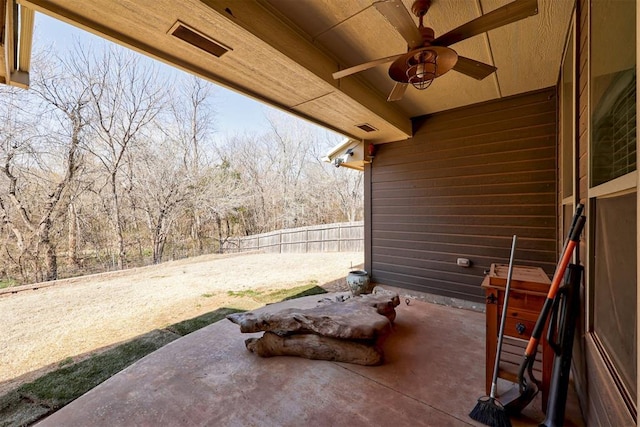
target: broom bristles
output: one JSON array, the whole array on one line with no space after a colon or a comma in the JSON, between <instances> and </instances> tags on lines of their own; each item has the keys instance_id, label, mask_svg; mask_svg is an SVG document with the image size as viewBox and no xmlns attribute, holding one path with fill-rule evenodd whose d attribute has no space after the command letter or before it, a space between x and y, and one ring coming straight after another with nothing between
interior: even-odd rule
<instances>
[{"instance_id":1,"label":"broom bristles","mask_svg":"<svg viewBox=\"0 0 640 427\"><path fill-rule=\"evenodd\" d=\"M472 419L488 426L499 427L512 427L509 417L504 408L496 399L489 397L484 397L479 399L476 405L469 415Z\"/></svg>"}]
</instances>

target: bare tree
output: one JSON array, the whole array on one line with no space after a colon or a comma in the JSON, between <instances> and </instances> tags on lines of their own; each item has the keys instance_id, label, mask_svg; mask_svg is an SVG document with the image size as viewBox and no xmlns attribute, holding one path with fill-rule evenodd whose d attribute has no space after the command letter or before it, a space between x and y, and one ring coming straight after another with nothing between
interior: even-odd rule
<instances>
[{"instance_id":1,"label":"bare tree","mask_svg":"<svg viewBox=\"0 0 640 427\"><path fill-rule=\"evenodd\" d=\"M190 222L189 233L196 246L197 253L201 253L203 249L203 219L205 215L205 204L203 186L206 182L203 172L207 169L211 162L210 154L213 150L211 144L211 139L215 126L215 110L213 106L213 86L204 80L191 76L179 80L170 102L171 120L171 126L166 129L170 138L181 144L184 173L189 181L190 194L185 201L185 219Z\"/></svg>"},{"instance_id":2,"label":"bare tree","mask_svg":"<svg viewBox=\"0 0 640 427\"><path fill-rule=\"evenodd\" d=\"M87 77L91 76L91 107L96 117L92 124L94 140L87 148L96 156L107 175L105 185L110 198L112 211L109 217L113 227L117 243L117 262L119 270L125 267L126 258L124 224L121 200L120 177L121 171L127 159L127 150L142 137L147 128L165 105L166 92L154 66L141 66L139 57L132 52L114 48L105 49L100 56L89 55L79 47L77 57L86 59L80 64Z\"/></svg>"},{"instance_id":3,"label":"bare tree","mask_svg":"<svg viewBox=\"0 0 640 427\"><path fill-rule=\"evenodd\" d=\"M301 203L304 196L304 176L306 168L313 159L311 152L313 140L309 126L299 122L294 122L282 114L272 114L267 117L270 127L266 138L270 146L266 153L274 168L274 172L277 177L281 208L277 215L280 222L275 227L282 228L288 228L301 225L304 214L302 210L303 204Z\"/></svg>"},{"instance_id":4,"label":"bare tree","mask_svg":"<svg viewBox=\"0 0 640 427\"><path fill-rule=\"evenodd\" d=\"M213 85L195 76L185 76L179 79L171 96L170 109L172 117L171 127L167 129L173 139L182 145L184 167L196 176L201 167L209 162L207 154L212 135L215 129L215 110L213 106Z\"/></svg>"},{"instance_id":5,"label":"bare tree","mask_svg":"<svg viewBox=\"0 0 640 427\"><path fill-rule=\"evenodd\" d=\"M244 235L258 234L275 228L271 207L275 201L275 194L278 190L276 179L273 172L273 166L268 155L268 145L260 135L245 135L230 136L218 150L218 155L233 164L234 169L239 175L247 194L242 208L238 210L239 220L242 226Z\"/></svg>"},{"instance_id":6,"label":"bare tree","mask_svg":"<svg viewBox=\"0 0 640 427\"><path fill-rule=\"evenodd\" d=\"M227 159L223 159L220 163L209 170L207 182L206 193L206 211L210 217L215 221L217 231L218 251L222 252L225 245L229 238L238 232L231 226L239 222L240 213L246 204L250 189L246 187L240 175L233 167L231 163Z\"/></svg>"},{"instance_id":7,"label":"bare tree","mask_svg":"<svg viewBox=\"0 0 640 427\"><path fill-rule=\"evenodd\" d=\"M22 261L27 251L32 250L31 256L37 262L43 253L45 267L44 280L55 280L58 276L56 248L51 235L54 225L54 217L67 209L65 195L82 163L80 146L87 123L88 92L76 75L67 72L59 75L52 74L34 81L32 93L27 94L11 91L4 98L4 129L0 155L1 159L0 171L5 178L6 190L5 195L20 220L22 227L30 237L26 237L13 219L6 201L0 196L0 215L16 237L19 254L17 259L24 279L26 274ZM68 71L68 63L61 62L63 70ZM44 105L38 103L33 95L37 95Z\"/></svg>"},{"instance_id":8,"label":"bare tree","mask_svg":"<svg viewBox=\"0 0 640 427\"><path fill-rule=\"evenodd\" d=\"M2 160L0 161L2 174L4 178L2 182L2 194L0 198L0 216L4 230L10 233L4 240L4 248L9 259L15 263L19 269L20 274L24 280L28 275L25 258L28 254L31 244L29 237L24 233L35 232L35 227L31 218L29 206L25 206L21 196L18 192L19 188L17 176L20 170L16 168L15 164L21 153L29 153L32 135L27 133L31 126L23 121L20 113L25 113L20 107L28 100L16 88L1 87L2 103L0 107L2 126L0 153ZM9 244L13 242L12 236L15 240L15 246ZM30 225L32 229L24 229ZM26 227L21 223L26 222Z\"/></svg>"},{"instance_id":9,"label":"bare tree","mask_svg":"<svg viewBox=\"0 0 640 427\"><path fill-rule=\"evenodd\" d=\"M165 246L170 233L172 224L176 218L183 203L189 196L189 178L186 174L186 169L182 161L182 147L174 141L166 139L147 140L145 145L140 144L136 149L135 180L137 191L137 197L145 214L146 222L151 238L154 264L161 262Z\"/></svg>"},{"instance_id":10,"label":"bare tree","mask_svg":"<svg viewBox=\"0 0 640 427\"><path fill-rule=\"evenodd\" d=\"M296 120L285 114L272 114L267 117L270 125L268 132L257 136L237 135L229 140L220 150L231 159L233 167L240 172L245 185L253 190L248 203L241 212L241 219L248 235L276 229L355 219L362 215L362 175L354 171L339 170L319 160L341 137L322 130L307 123Z\"/></svg>"},{"instance_id":11,"label":"bare tree","mask_svg":"<svg viewBox=\"0 0 640 427\"><path fill-rule=\"evenodd\" d=\"M315 223L330 222L355 221L363 219L363 202L364 198L363 173L352 169L344 168L337 168L332 165L324 163L311 168L309 172L309 179L313 184L313 191L309 194L310 198L305 203L310 209L315 209L316 215L311 221Z\"/></svg>"}]
</instances>

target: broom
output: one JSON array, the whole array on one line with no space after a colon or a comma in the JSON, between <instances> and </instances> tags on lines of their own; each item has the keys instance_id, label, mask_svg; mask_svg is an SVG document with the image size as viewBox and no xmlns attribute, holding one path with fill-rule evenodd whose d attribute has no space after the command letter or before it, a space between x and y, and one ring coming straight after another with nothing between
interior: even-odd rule
<instances>
[{"instance_id":1,"label":"broom","mask_svg":"<svg viewBox=\"0 0 640 427\"><path fill-rule=\"evenodd\" d=\"M509 262L507 279L503 307L499 332L498 337L497 350L495 358L494 368L490 395L479 398L476 405L469 415L473 420L477 421L489 426L500 427L511 427L511 423L503 405L495 397L497 385L497 379L499 367L501 350L504 335L504 331L513 266L514 255L517 237L515 234L513 238Z\"/></svg>"}]
</instances>

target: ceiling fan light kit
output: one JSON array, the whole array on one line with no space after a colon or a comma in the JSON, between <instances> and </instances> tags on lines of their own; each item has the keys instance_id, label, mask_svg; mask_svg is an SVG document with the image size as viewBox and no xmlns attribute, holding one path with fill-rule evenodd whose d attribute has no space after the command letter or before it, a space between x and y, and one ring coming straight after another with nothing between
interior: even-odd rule
<instances>
[{"instance_id":1,"label":"ceiling fan light kit","mask_svg":"<svg viewBox=\"0 0 640 427\"><path fill-rule=\"evenodd\" d=\"M439 77L453 68L458 60L458 55L454 50L446 47L430 46L409 51L395 60L391 65L389 69L389 76L395 81L401 83L409 83L418 89L422 90L427 88L435 78Z\"/></svg>"},{"instance_id":2,"label":"ceiling fan light kit","mask_svg":"<svg viewBox=\"0 0 640 427\"><path fill-rule=\"evenodd\" d=\"M438 54L430 50L426 50L409 58L406 64L407 68L406 75L409 83L418 90L423 90L429 87L435 78L437 77L438 67L437 60Z\"/></svg>"},{"instance_id":3,"label":"ceiling fan light kit","mask_svg":"<svg viewBox=\"0 0 640 427\"><path fill-rule=\"evenodd\" d=\"M495 72L496 67L466 57L458 56L457 52L447 46L533 15L538 13L537 0L517 0L466 23L435 39L434 29L423 26L423 19L432 4L431 0L415 0L410 11L419 19L417 28L413 19L401 0L382 0L374 3L376 8L389 22L407 42L408 48L406 53L379 59L345 69L333 74L334 79L343 78L391 61L388 73L395 85L387 101L396 101L402 98L409 84L419 90L423 90L429 87L435 79L453 69L458 72L480 80Z\"/></svg>"}]
</instances>

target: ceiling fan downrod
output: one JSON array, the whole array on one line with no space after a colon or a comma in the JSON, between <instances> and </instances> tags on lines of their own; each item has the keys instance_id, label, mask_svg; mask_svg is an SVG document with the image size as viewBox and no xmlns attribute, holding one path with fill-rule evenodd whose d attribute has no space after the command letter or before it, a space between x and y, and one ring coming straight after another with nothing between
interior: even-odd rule
<instances>
[{"instance_id":1,"label":"ceiling fan downrod","mask_svg":"<svg viewBox=\"0 0 640 427\"><path fill-rule=\"evenodd\" d=\"M418 29L422 37L423 41L423 47L430 46L431 42L434 40L435 36L434 29L424 26L423 19L427 13L431 5L431 0L416 0L412 5L412 13L418 18L419 22Z\"/></svg>"}]
</instances>

